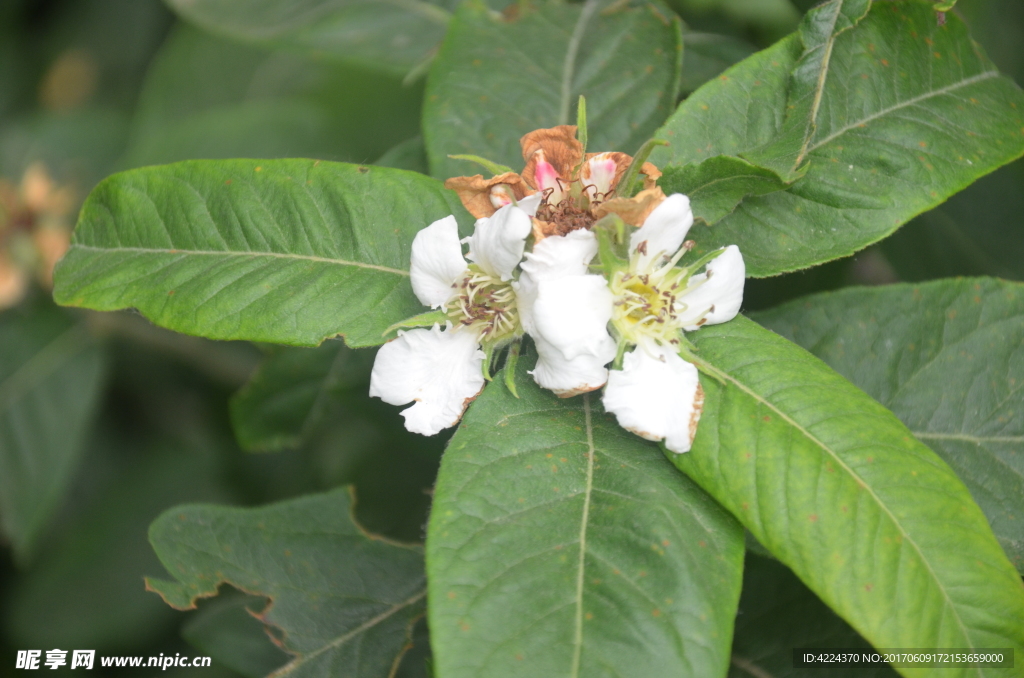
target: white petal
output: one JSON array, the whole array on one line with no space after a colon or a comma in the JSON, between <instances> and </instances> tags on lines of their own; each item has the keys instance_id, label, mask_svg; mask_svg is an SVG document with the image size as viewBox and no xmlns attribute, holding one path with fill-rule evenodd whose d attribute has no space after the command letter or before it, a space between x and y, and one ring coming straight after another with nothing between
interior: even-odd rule
<instances>
[{"instance_id":1,"label":"white petal","mask_svg":"<svg viewBox=\"0 0 1024 678\"><path fill-rule=\"evenodd\" d=\"M485 355L479 348L479 337L470 331L453 332L450 327L443 331L435 324L432 329L418 329L407 332L399 332L398 338L379 348L371 374L370 395L381 399L390 404L401 405L415 401L413 406L402 411L407 430L424 435L432 435L458 423L469 401L480 392L484 384L481 367Z\"/></svg>"},{"instance_id":2,"label":"white petal","mask_svg":"<svg viewBox=\"0 0 1024 678\"><path fill-rule=\"evenodd\" d=\"M605 410L614 413L621 426L646 439L654 441L664 440L667 448L677 453L690 451L703 405L703 392L700 387L697 369L677 355L671 348L650 343L638 347L624 356L623 370L611 370L603 399Z\"/></svg>"},{"instance_id":3,"label":"white petal","mask_svg":"<svg viewBox=\"0 0 1024 678\"><path fill-rule=\"evenodd\" d=\"M534 217L542 201L543 197L543 193L535 193L517 201L517 206L531 217Z\"/></svg>"},{"instance_id":4,"label":"white petal","mask_svg":"<svg viewBox=\"0 0 1024 678\"><path fill-rule=\"evenodd\" d=\"M681 246L693 222L693 218L689 198L682 194L673 194L667 198L651 212L641 228L632 233L630 240L630 248L639 261L635 271L642 273L672 257Z\"/></svg>"},{"instance_id":5,"label":"white petal","mask_svg":"<svg viewBox=\"0 0 1024 678\"><path fill-rule=\"evenodd\" d=\"M737 315L742 304L745 275L745 264L737 245L727 246L723 253L707 264L708 273L692 276L689 281L687 289L680 297L679 301L686 304L686 310L677 315L686 331L696 330L701 326L727 322ZM700 322L703 317L706 322Z\"/></svg>"},{"instance_id":6,"label":"white petal","mask_svg":"<svg viewBox=\"0 0 1024 678\"><path fill-rule=\"evenodd\" d=\"M521 265L523 271L537 281L567 276L586 274L588 266L598 252L598 244L595 234L590 230L577 229L564 236L549 236L534 245L533 252L527 253Z\"/></svg>"},{"instance_id":7,"label":"white petal","mask_svg":"<svg viewBox=\"0 0 1024 678\"><path fill-rule=\"evenodd\" d=\"M534 328L534 336L539 336L558 350L566 360L572 360L582 355L604 356L611 352L604 362L610 361L614 357L615 345L607 330L607 325L611 318L613 309L613 296L604 278L598 275L577 275L539 281L532 309L532 324Z\"/></svg>"},{"instance_id":8,"label":"white petal","mask_svg":"<svg viewBox=\"0 0 1024 678\"><path fill-rule=\"evenodd\" d=\"M413 241L411 259L410 274L414 293L423 304L435 308L440 307L453 293L452 285L466 272L467 264L462 255L462 250L458 235L458 226L454 216L449 216L431 224L417 233Z\"/></svg>"},{"instance_id":9,"label":"white petal","mask_svg":"<svg viewBox=\"0 0 1024 678\"><path fill-rule=\"evenodd\" d=\"M467 257L479 265L485 272L502 280L509 280L514 270L522 258L525 247L525 241L532 229L532 221L526 212L514 205L509 204L496 211L491 217L477 220L473 236L469 239L470 249Z\"/></svg>"},{"instance_id":10,"label":"white petal","mask_svg":"<svg viewBox=\"0 0 1024 678\"><path fill-rule=\"evenodd\" d=\"M605 384L608 378L608 371L605 365L613 359L615 354L615 345L613 341L604 352L596 355L582 354L571 360L566 360L560 351L540 337L533 336L538 352L538 360L534 369L530 371L538 385L555 392L558 396L567 397L595 390Z\"/></svg>"}]
</instances>

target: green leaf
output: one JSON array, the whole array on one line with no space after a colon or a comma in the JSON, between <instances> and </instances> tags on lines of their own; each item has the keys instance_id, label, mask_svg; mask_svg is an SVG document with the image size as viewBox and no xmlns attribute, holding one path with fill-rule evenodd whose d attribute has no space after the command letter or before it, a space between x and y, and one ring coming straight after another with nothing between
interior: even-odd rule
<instances>
[{"instance_id":1,"label":"green leaf","mask_svg":"<svg viewBox=\"0 0 1024 678\"><path fill-rule=\"evenodd\" d=\"M392 324L424 310L412 292L407 271L413 236L433 221L454 213L465 226L471 221L455 195L432 179L406 171L306 160L191 161L118 173L101 183L85 202L69 252L55 272L55 299L61 304L107 311L133 307L161 327L215 339L237 339L312 346L341 333L352 347L384 343L383 331Z\"/></svg>"},{"instance_id":2,"label":"green leaf","mask_svg":"<svg viewBox=\"0 0 1024 678\"><path fill-rule=\"evenodd\" d=\"M685 193L690 199L694 216L708 225L715 224L734 210L745 197L765 195L783 189L787 186L778 175L771 170L756 166L740 158L728 156L715 156L704 161L680 167L667 167L659 183L666 193Z\"/></svg>"},{"instance_id":3,"label":"green leaf","mask_svg":"<svg viewBox=\"0 0 1024 678\"><path fill-rule=\"evenodd\" d=\"M182 626L181 635L190 644L212 658L216 664L222 664L248 678L264 678L286 663L289 657L271 641L263 625L253 615L267 606L265 599L237 594L220 593L215 599L203 604L191 619Z\"/></svg>"},{"instance_id":4,"label":"green leaf","mask_svg":"<svg viewBox=\"0 0 1024 678\"><path fill-rule=\"evenodd\" d=\"M279 630L283 648L295 657L274 675L317 676L387 676L404 651L413 623L423 612L425 593L422 549L388 542L363 532L350 518L351 500L348 489L342 489L252 509L197 505L172 508L154 522L149 537L162 563L178 581L147 580L147 586L177 610L194 608L197 599L216 595L220 584L228 583L251 594L269 597L270 603L258 618Z\"/></svg>"},{"instance_id":5,"label":"green leaf","mask_svg":"<svg viewBox=\"0 0 1024 678\"><path fill-rule=\"evenodd\" d=\"M453 154L476 154L517 169L523 165L518 139L531 130L576 122L573 108L581 94L587 99L590 150L595 152L617 150L633 153L669 115L678 91L682 50L680 22L651 2L635 7L621 6L601 12L598 0L591 0L579 6L546 1L512 19L495 16L480 3L465 3L455 16L429 75L424 113L424 133L432 174L442 178L467 174L466 164L447 158Z\"/></svg>"},{"instance_id":6,"label":"green leaf","mask_svg":"<svg viewBox=\"0 0 1024 678\"><path fill-rule=\"evenodd\" d=\"M747 199L711 229L695 228L690 234L703 251L734 243L743 251L749 276L762 277L800 269L853 253L887 235L914 216L933 207L978 178L1024 153L1024 96L1014 82L1002 76L969 37L965 26L954 14L940 27L928 2L911 0L897 3L879 1L855 28L840 33L834 40L807 149L808 172L787 190ZM795 35L739 64L689 97L658 134L672 144L655 155L655 164L683 166L720 155L743 156L759 165L752 152L778 138L787 128L787 106L801 103L787 99L790 72L797 67L803 50ZM799 154L800 147L785 150Z\"/></svg>"},{"instance_id":7,"label":"green leaf","mask_svg":"<svg viewBox=\"0 0 1024 678\"><path fill-rule=\"evenodd\" d=\"M737 618L729 678L746 678L768 676L775 678L792 678L821 675L819 670L793 668L793 648L815 647L873 651L870 645L814 595L786 567L769 559L748 555L744 567L744 580ZM872 665L830 666L827 675L831 678L894 678L897 674L886 662Z\"/></svg>"},{"instance_id":8,"label":"green leaf","mask_svg":"<svg viewBox=\"0 0 1024 678\"><path fill-rule=\"evenodd\" d=\"M422 93L419 87L403 87L399 80L289 53L273 52L256 47L229 43L188 26L179 26L167 39L148 70L131 127L130 148L120 162L120 169L190 159L296 157L359 161L378 156L391 145L419 133L419 111Z\"/></svg>"},{"instance_id":9,"label":"green leaf","mask_svg":"<svg viewBox=\"0 0 1024 678\"><path fill-rule=\"evenodd\" d=\"M824 123L832 111L836 91L825 92L829 79L849 74L840 63L833 64L832 58L837 38L843 33L855 27L866 15L871 5L871 0L829 0L811 9L804 18L798 31L805 51L793 67L789 88L786 118L780 133L764 147L745 154L750 158L776 170L785 181L792 182L802 175L801 166L808 158L812 141L816 141L819 119ZM880 99L875 107L890 103ZM850 111L839 111L849 117ZM840 51L835 57L846 56ZM849 82L843 82L843 87L849 87ZM849 106L846 101L839 106ZM827 109L822 112L823 103Z\"/></svg>"},{"instance_id":10,"label":"green leaf","mask_svg":"<svg viewBox=\"0 0 1024 678\"><path fill-rule=\"evenodd\" d=\"M387 72L403 75L424 58L441 40L450 14L436 3L417 0L304 0L293 3L282 3L275 0L262 0L241 4L227 0L166 0L173 10L187 20L213 33L243 42L284 47Z\"/></svg>"},{"instance_id":11,"label":"green leaf","mask_svg":"<svg viewBox=\"0 0 1024 678\"><path fill-rule=\"evenodd\" d=\"M165 637L168 627L174 624L175 614L142 587L142 576L161 567L146 539L148 524L167 507L185 501L226 501L225 491L215 480L223 471L213 450L198 444L123 437L101 426L76 480L70 499L32 568L10 581L10 596L3 610L3 628L11 643L20 647L95 648L99 654L130 654L132 648L147 647ZM179 428L189 424L177 421Z\"/></svg>"},{"instance_id":12,"label":"green leaf","mask_svg":"<svg viewBox=\"0 0 1024 678\"><path fill-rule=\"evenodd\" d=\"M393 146L374 162L375 165L418 172L424 174L429 173L424 143L421 136L416 136Z\"/></svg>"},{"instance_id":13,"label":"green leaf","mask_svg":"<svg viewBox=\"0 0 1024 678\"><path fill-rule=\"evenodd\" d=\"M728 68L748 57L757 50L751 44L731 36L710 33L687 32L683 33L684 55L681 84L681 92L692 92Z\"/></svg>"},{"instance_id":14,"label":"green leaf","mask_svg":"<svg viewBox=\"0 0 1024 678\"><path fill-rule=\"evenodd\" d=\"M915 437L893 414L801 348L740 316L732 321L693 333L700 361L713 366L724 380L702 379L707 401L691 453L673 456L673 462L725 506L782 562L791 568L808 587L876 647L1024 647L1024 593L1019 576L1002 551L983 514L953 471ZM997 675L981 668L974 675Z\"/></svg>"},{"instance_id":15,"label":"green leaf","mask_svg":"<svg viewBox=\"0 0 1024 678\"><path fill-rule=\"evenodd\" d=\"M944 277L988 275L1024 281L1024 222L1019 218L1024 211L1024 162L1018 160L971 185L939 207L916 218L879 245L903 281L921 281Z\"/></svg>"},{"instance_id":16,"label":"green leaf","mask_svg":"<svg viewBox=\"0 0 1024 678\"><path fill-rule=\"evenodd\" d=\"M248 451L274 451L296 447L304 441L323 417L333 393L347 389L368 384L373 355L365 351L359 352L346 348L342 342L330 341L315 349L297 348L276 348L264 361L249 381L231 400L231 417L236 436L241 446Z\"/></svg>"},{"instance_id":17,"label":"green leaf","mask_svg":"<svg viewBox=\"0 0 1024 678\"><path fill-rule=\"evenodd\" d=\"M84 327L48 303L35 303L0 314L0 519L4 534L11 543L18 561L25 563L33 556L38 539L61 502L79 463L87 433L93 420L102 391L105 368L104 353Z\"/></svg>"},{"instance_id":18,"label":"green leaf","mask_svg":"<svg viewBox=\"0 0 1024 678\"><path fill-rule=\"evenodd\" d=\"M1024 338L1024 288L1022 284L982 278L938 281L921 285L897 285L816 295L755 316L767 327L805 347L894 412L921 441L929 446L956 471L988 518L996 537L1019 571L1024 572L1024 415L1021 411L1021 390L1024 385L1024 366L1019 359Z\"/></svg>"},{"instance_id":19,"label":"green leaf","mask_svg":"<svg viewBox=\"0 0 1024 678\"><path fill-rule=\"evenodd\" d=\"M622 430L591 395L564 401L539 388L521 369L516 400L496 377L474 404L442 459L427 538L431 630L435 664L439 676L563 676L630 675L635 676L722 675L725 671L740 580L743 536L739 526L691 482L679 475L652 445Z\"/></svg>"}]
</instances>

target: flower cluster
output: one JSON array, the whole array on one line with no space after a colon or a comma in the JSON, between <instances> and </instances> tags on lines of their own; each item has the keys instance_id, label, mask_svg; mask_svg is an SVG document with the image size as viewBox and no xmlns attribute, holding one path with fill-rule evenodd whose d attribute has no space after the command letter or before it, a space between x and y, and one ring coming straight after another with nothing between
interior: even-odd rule
<instances>
[{"instance_id":1,"label":"flower cluster","mask_svg":"<svg viewBox=\"0 0 1024 678\"><path fill-rule=\"evenodd\" d=\"M28 167L18 187L0 177L0 310L13 306L25 296L32 278L36 278L39 284L47 288L52 287L52 274L54 266L67 250L70 242L71 225L67 222L75 206L75 195L70 188L56 186L43 164L37 163Z\"/></svg>"},{"instance_id":2,"label":"flower cluster","mask_svg":"<svg viewBox=\"0 0 1024 678\"><path fill-rule=\"evenodd\" d=\"M401 325L431 325L403 332L380 349L373 369L370 393L394 405L415 404L402 412L409 430L430 436L457 423L469 402L479 394L490 374L494 356L507 345L506 378L514 371L522 336L531 336L539 358L530 373L538 384L564 398L604 388L603 405L624 428L679 453L690 450L703 404L703 393L685 333L734 318L741 306L745 273L743 258L734 245L681 265L694 243L685 239L694 220L687 197L679 193L667 197L655 183L660 173L653 165L622 153L586 153L573 125L529 132L521 141L525 165L523 172L502 171L487 180L481 174L446 181L477 221L464 259L453 216L432 223L417 235L412 246L411 275L414 292L423 304L436 310Z\"/></svg>"}]
</instances>

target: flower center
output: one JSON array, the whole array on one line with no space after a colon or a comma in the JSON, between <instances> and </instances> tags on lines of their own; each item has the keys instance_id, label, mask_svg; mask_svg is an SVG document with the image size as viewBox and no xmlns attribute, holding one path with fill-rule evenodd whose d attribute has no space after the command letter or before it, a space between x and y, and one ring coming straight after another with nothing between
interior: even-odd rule
<instances>
[{"instance_id":1,"label":"flower center","mask_svg":"<svg viewBox=\"0 0 1024 678\"><path fill-rule=\"evenodd\" d=\"M685 282L677 275L638 274L625 271L620 271L614 274L610 284L614 299L612 322L619 334L631 343L640 343L640 339L644 337L656 339L662 343L678 343L678 336L681 326L676 313L680 291L685 288Z\"/></svg>"},{"instance_id":2,"label":"flower center","mask_svg":"<svg viewBox=\"0 0 1024 678\"><path fill-rule=\"evenodd\" d=\"M510 338L521 331L515 292L510 283L491 276L483 271L475 264L471 264L466 275L460 280L453 284L454 292L446 303L447 314L455 331L464 327L472 329L479 334L481 342L498 342Z\"/></svg>"},{"instance_id":3,"label":"flower center","mask_svg":"<svg viewBox=\"0 0 1024 678\"><path fill-rule=\"evenodd\" d=\"M554 232L547 235L565 235L575 230L582 229L588 229L597 221L590 210L592 203L585 207L580 207L572 197L566 196L562 201L555 204L549 204L546 200L537 208L536 219L555 225Z\"/></svg>"}]
</instances>

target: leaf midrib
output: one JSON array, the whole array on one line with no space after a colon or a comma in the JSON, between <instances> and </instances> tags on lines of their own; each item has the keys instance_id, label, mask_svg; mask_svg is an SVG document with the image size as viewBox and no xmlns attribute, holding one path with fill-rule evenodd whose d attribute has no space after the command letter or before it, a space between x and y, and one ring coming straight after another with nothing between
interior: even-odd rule
<instances>
[{"instance_id":1,"label":"leaf midrib","mask_svg":"<svg viewBox=\"0 0 1024 678\"><path fill-rule=\"evenodd\" d=\"M933 90L900 102L894 105L880 110L870 115L848 124L819 141L807 146L807 155L855 128L865 125L900 109L919 103L933 97L942 95L971 84L1000 76L999 70L988 70L964 79L950 85Z\"/></svg>"},{"instance_id":2,"label":"leaf midrib","mask_svg":"<svg viewBox=\"0 0 1024 678\"><path fill-rule=\"evenodd\" d=\"M84 250L105 253L127 253L150 254L210 256L239 257L249 257L258 258L263 257L302 261L308 261L375 270L408 277L410 273L405 270L362 262L309 255L304 255L287 253L220 250L211 251L207 250L127 247L101 247L78 244L73 244L70 250Z\"/></svg>"},{"instance_id":3,"label":"leaf midrib","mask_svg":"<svg viewBox=\"0 0 1024 678\"><path fill-rule=\"evenodd\" d=\"M327 651L341 646L353 638L365 632L384 621L398 612L416 603L427 596L427 589L422 589L407 600L400 602L348 632L336 638L311 652L300 655L286 665L270 674L267 678L277 678L288 675L308 661Z\"/></svg>"},{"instance_id":4,"label":"leaf midrib","mask_svg":"<svg viewBox=\"0 0 1024 678\"><path fill-rule=\"evenodd\" d=\"M858 481L880 509L887 515L907 543L911 545L938 588L969 647L974 648L973 640L968 633L966 627L948 593L932 567L931 562L925 557L916 541L908 535L901 524L874 491L872 487L853 471L837 453L774 404L756 392L727 371L712 364L697 356L696 362L708 369L709 373L720 375L756 401L768 408L827 454L852 478Z\"/></svg>"},{"instance_id":5,"label":"leaf midrib","mask_svg":"<svg viewBox=\"0 0 1024 678\"><path fill-rule=\"evenodd\" d=\"M585 394L583 402L584 406L585 426L587 441L587 471L584 497L584 501L579 534L579 551L575 597L575 620L572 663L570 674L571 678L578 678L580 669L583 639L583 596L585 573L586 539L589 519L589 511L591 499L593 492L593 478L595 449L593 437L593 428L589 394Z\"/></svg>"},{"instance_id":6,"label":"leaf midrib","mask_svg":"<svg viewBox=\"0 0 1024 678\"><path fill-rule=\"evenodd\" d=\"M561 81L559 110L557 124L564 125L569 123L569 112L571 105L572 83L580 44L587 24L598 8L598 0L587 0L582 9L569 40L563 66Z\"/></svg>"}]
</instances>

